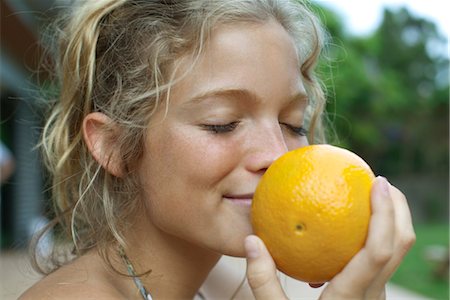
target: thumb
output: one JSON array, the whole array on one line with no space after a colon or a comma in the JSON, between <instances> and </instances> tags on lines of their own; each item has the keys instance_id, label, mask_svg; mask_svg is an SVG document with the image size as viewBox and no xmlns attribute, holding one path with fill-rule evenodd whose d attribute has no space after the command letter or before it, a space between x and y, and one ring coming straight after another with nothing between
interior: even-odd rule
<instances>
[{"instance_id":1,"label":"thumb","mask_svg":"<svg viewBox=\"0 0 450 300\"><path fill-rule=\"evenodd\" d=\"M288 299L282 289L276 273L276 267L274 262L267 249L260 238L254 235L251 235L245 238L245 246L247 261L247 278L255 299L259 300L268 299Z\"/></svg>"}]
</instances>

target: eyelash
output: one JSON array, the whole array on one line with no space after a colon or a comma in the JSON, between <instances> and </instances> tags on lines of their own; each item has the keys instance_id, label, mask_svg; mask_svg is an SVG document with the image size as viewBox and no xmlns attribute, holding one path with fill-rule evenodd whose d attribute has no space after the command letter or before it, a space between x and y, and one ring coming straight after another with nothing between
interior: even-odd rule
<instances>
[{"instance_id":1,"label":"eyelash","mask_svg":"<svg viewBox=\"0 0 450 300\"><path fill-rule=\"evenodd\" d=\"M235 121L230 123L221 125L213 124L214 125L203 124L201 125L205 130L210 131L215 134L227 133L232 131L236 128L239 123L240 122Z\"/></svg>"},{"instance_id":2,"label":"eyelash","mask_svg":"<svg viewBox=\"0 0 450 300\"><path fill-rule=\"evenodd\" d=\"M231 132L232 131L238 126L239 122L235 121L230 123L221 125L213 124L212 125L204 124L201 125L205 130L210 131L215 134L219 134ZM300 136L305 136L308 134L308 130L301 126L299 127L293 126L286 123L280 123L280 124L285 126L294 134Z\"/></svg>"},{"instance_id":3,"label":"eyelash","mask_svg":"<svg viewBox=\"0 0 450 300\"><path fill-rule=\"evenodd\" d=\"M306 136L308 134L308 130L306 129L302 126L298 127L290 125L286 123L279 123L285 126L294 134L300 136Z\"/></svg>"}]
</instances>

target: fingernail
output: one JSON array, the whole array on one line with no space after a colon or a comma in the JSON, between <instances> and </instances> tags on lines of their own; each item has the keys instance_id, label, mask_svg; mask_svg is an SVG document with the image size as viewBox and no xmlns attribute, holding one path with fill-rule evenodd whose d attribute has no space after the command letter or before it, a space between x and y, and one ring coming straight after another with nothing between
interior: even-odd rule
<instances>
[{"instance_id":1,"label":"fingernail","mask_svg":"<svg viewBox=\"0 0 450 300\"><path fill-rule=\"evenodd\" d=\"M255 258L259 257L260 253L259 241L258 240L255 236L247 236L244 244L246 252L248 258Z\"/></svg>"},{"instance_id":2,"label":"fingernail","mask_svg":"<svg viewBox=\"0 0 450 300\"><path fill-rule=\"evenodd\" d=\"M380 194L384 197L388 197L389 195L389 184L386 178L381 176L378 176L378 182Z\"/></svg>"}]
</instances>

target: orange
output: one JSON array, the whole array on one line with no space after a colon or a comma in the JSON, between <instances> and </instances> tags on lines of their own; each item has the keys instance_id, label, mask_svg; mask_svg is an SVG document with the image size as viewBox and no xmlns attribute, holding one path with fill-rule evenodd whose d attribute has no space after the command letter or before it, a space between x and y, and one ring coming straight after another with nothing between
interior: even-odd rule
<instances>
[{"instance_id":1,"label":"orange","mask_svg":"<svg viewBox=\"0 0 450 300\"><path fill-rule=\"evenodd\" d=\"M251 213L254 232L264 241L279 270L296 279L311 283L319 283L328 281L341 271L356 253L364 246L371 212L370 205L370 190L375 176L371 169L363 159L348 150L330 145L311 145L288 152L275 161L264 174L257 188L253 199Z\"/></svg>"}]
</instances>

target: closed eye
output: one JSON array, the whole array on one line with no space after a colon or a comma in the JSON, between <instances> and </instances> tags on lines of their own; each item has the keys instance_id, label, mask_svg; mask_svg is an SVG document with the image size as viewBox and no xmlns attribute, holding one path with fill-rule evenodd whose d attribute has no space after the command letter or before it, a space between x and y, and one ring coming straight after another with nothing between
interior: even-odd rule
<instances>
[{"instance_id":1,"label":"closed eye","mask_svg":"<svg viewBox=\"0 0 450 300\"><path fill-rule=\"evenodd\" d=\"M295 126L285 123L279 123L284 126L292 133L299 136L306 136L308 134L308 130L306 129L302 126L299 127Z\"/></svg>"},{"instance_id":2,"label":"closed eye","mask_svg":"<svg viewBox=\"0 0 450 300\"><path fill-rule=\"evenodd\" d=\"M215 134L220 134L227 133L232 131L237 127L239 123L238 121L234 121L227 124L201 124L201 126L202 128Z\"/></svg>"}]
</instances>

